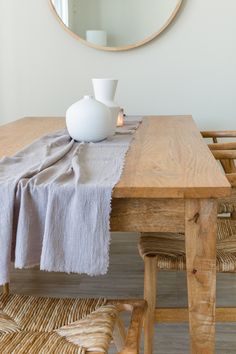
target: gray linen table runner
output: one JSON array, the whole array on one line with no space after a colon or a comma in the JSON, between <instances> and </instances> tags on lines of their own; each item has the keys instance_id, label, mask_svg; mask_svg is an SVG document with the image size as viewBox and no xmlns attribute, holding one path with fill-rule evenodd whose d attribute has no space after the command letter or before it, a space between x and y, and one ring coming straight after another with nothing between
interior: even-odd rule
<instances>
[{"instance_id":1,"label":"gray linen table runner","mask_svg":"<svg viewBox=\"0 0 236 354\"><path fill-rule=\"evenodd\" d=\"M91 275L98 275L107 273L109 261L110 225L111 200L113 187L119 180L123 167L125 155L132 139L132 130L130 125L128 132L126 128L120 129L118 134L107 140L97 143L81 143L71 140L67 131L58 132L43 137L21 151L12 157L5 157L0 162L0 285L9 281L9 270L11 259L15 262L17 268L31 267L40 264L40 270L85 273Z\"/></svg>"}]
</instances>

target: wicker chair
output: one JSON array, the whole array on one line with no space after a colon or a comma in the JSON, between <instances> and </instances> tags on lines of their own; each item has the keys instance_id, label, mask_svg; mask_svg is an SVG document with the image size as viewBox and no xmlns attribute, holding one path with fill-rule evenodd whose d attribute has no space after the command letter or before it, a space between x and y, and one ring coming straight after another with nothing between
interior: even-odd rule
<instances>
[{"instance_id":1,"label":"wicker chair","mask_svg":"<svg viewBox=\"0 0 236 354\"><path fill-rule=\"evenodd\" d=\"M155 322L180 322L188 320L188 309L165 309L156 307L156 292L157 270L174 271L186 270L185 245L184 234L158 233L153 234L147 233L142 233L139 243L139 252L144 261L145 274L144 275L144 297L148 304L148 309L146 313L144 325L145 345L145 354L152 354L154 327ZM236 131L226 131L222 132L202 132L203 138L213 138L213 143L208 145L216 159L220 161L228 179L232 186L232 195L226 199L219 200L219 214L227 213L229 218L218 218L218 225L217 248L217 272L236 272L236 187L236 168L234 160L236 157L236 142L219 143L217 138L231 138L236 137ZM216 314L217 320L225 321L236 321L236 314L235 309L217 309Z\"/></svg>"},{"instance_id":2,"label":"wicker chair","mask_svg":"<svg viewBox=\"0 0 236 354\"><path fill-rule=\"evenodd\" d=\"M139 343L144 313L146 305L144 300L131 301L119 300L93 299L63 299L36 297L20 295L4 294L0 296L0 342L1 354L17 353L18 354L76 354L89 354L107 353L113 339L120 354L139 354ZM123 311L127 311L131 312L131 323L127 334L118 314Z\"/></svg>"}]
</instances>

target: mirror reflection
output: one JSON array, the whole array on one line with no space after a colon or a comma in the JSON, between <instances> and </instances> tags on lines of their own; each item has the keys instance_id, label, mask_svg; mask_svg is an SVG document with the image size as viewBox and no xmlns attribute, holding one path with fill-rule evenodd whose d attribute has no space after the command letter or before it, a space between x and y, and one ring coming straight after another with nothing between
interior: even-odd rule
<instances>
[{"instance_id":1,"label":"mirror reflection","mask_svg":"<svg viewBox=\"0 0 236 354\"><path fill-rule=\"evenodd\" d=\"M96 46L117 48L121 47L136 46L151 39L169 24L179 9L182 0L51 0L57 14L63 22L72 32L76 34L82 39Z\"/></svg>"}]
</instances>

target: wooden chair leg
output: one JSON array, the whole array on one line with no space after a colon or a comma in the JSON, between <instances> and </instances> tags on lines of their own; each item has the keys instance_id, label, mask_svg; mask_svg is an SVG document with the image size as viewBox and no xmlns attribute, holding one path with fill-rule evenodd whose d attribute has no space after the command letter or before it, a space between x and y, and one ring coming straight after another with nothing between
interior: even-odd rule
<instances>
[{"instance_id":1,"label":"wooden chair leg","mask_svg":"<svg viewBox=\"0 0 236 354\"><path fill-rule=\"evenodd\" d=\"M144 322L144 350L145 354L152 354L153 350L154 331L155 321L156 296L157 271L157 257L153 256L154 257L146 256L144 259L144 268L145 266L144 275L144 298L147 302L148 306L145 317Z\"/></svg>"},{"instance_id":2,"label":"wooden chair leg","mask_svg":"<svg viewBox=\"0 0 236 354\"><path fill-rule=\"evenodd\" d=\"M4 295L8 295L10 290L9 287L9 283L7 283L3 285L3 293Z\"/></svg>"}]
</instances>

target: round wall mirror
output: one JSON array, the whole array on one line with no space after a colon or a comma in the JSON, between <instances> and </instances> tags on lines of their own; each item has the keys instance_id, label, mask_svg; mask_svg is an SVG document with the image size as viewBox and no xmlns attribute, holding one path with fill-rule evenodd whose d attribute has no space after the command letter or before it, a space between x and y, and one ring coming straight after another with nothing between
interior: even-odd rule
<instances>
[{"instance_id":1,"label":"round wall mirror","mask_svg":"<svg viewBox=\"0 0 236 354\"><path fill-rule=\"evenodd\" d=\"M105 50L115 51L132 49L142 45L157 37L172 21L180 8L181 4L183 0L49 0L53 10L59 20L64 27L81 41L86 44L95 48Z\"/></svg>"}]
</instances>

